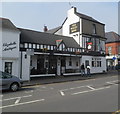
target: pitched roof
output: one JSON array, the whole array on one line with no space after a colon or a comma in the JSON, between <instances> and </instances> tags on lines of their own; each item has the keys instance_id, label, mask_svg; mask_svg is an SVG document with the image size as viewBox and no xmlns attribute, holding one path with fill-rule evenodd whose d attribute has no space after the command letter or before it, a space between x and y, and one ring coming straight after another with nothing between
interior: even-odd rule
<instances>
[{"instance_id":1,"label":"pitched roof","mask_svg":"<svg viewBox=\"0 0 120 114\"><path fill-rule=\"evenodd\" d=\"M57 27L53 29L48 30L47 33L52 33L52 34L56 33L59 29L61 29L62 26L58 26L60 27Z\"/></svg>"},{"instance_id":2,"label":"pitched roof","mask_svg":"<svg viewBox=\"0 0 120 114\"><path fill-rule=\"evenodd\" d=\"M76 12L75 13L76 15L81 18L95 22L99 23L104 25L105 24L101 23L93 18L84 14Z\"/></svg>"},{"instance_id":3,"label":"pitched roof","mask_svg":"<svg viewBox=\"0 0 120 114\"><path fill-rule=\"evenodd\" d=\"M4 18L0 18L0 28L5 28L13 30L19 31L13 23L8 19Z\"/></svg>"},{"instance_id":4,"label":"pitched roof","mask_svg":"<svg viewBox=\"0 0 120 114\"><path fill-rule=\"evenodd\" d=\"M23 43L27 42L32 43L44 44L49 45L56 45L56 40L58 40L62 39L66 46L69 47L79 48L79 46L77 42L71 37L64 36L51 34L50 33L42 32L35 31L31 30L23 29L19 28L20 32L21 30L20 38L20 42Z\"/></svg>"},{"instance_id":5,"label":"pitched roof","mask_svg":"<svg viewBox=\"0 0 120 114\"><path fill-rule=\"evenodd\" d=\"M118 33L112 32L106 32L105 35L106 39L107 37L106 43L116 42L120 42L120 35L116 34Z\"/></svg>"}]
</instances>

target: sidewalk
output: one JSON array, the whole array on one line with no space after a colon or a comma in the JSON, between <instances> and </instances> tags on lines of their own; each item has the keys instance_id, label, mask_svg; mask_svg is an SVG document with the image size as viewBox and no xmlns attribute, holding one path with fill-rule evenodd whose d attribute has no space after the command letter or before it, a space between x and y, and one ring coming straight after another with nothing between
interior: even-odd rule
<instances>
[{"instance_id":1,"label":"sidewalk","mask_svg":"<svg viewBox=\"0 0 120 114\"><path fill-rule=\"evenodd\" d=\"M106 77L111 76L109 77L113 76L118 75L118 71L114 71L116 70L112 71L108 71L107 73L97 74L92 74L91 77L87 77L85 76L83 77L79 75L75 76L63 76L49 77L38 77L32 78L29 82L25 82L23 83L23 87L26 86L40 85L54 83L58 83L72 81L82 80L93 79L102 77Z\"/></svg>"}]
</instances>

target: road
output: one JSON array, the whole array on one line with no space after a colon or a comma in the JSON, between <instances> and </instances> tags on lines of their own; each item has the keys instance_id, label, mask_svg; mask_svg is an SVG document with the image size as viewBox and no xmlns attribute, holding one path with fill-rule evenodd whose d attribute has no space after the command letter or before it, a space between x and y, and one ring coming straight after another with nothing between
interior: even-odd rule
<instances>
[{"instance_id":1,"label":"road","mask_svg":"<svg viewBox=\"0 0 120 114\"><path fill-rule=\"evenodd\" d=\"M2 100L0 102L3 104L0 108L1 110L2 108L2 112L113 112L118 110L118 87L119 83L118 78L115 74L115 76L98 78L96 79L81 80L76 81L59 83L48 84L32 86L23 87L23 88L16 92L4 92L1 96Z\"/></svg>"}]
</instances>

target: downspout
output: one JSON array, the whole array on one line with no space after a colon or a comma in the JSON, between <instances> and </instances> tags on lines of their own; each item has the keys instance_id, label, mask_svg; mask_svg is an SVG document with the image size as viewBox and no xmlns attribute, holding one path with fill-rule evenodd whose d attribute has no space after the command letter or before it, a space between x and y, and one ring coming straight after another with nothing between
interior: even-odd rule
<instances>
[{"instance_id":1,"label":"downspout","mask_svg":"<svg viewBox=\"0 0 120 114\"><path fill-rule=\"evenodd\" d=\"M21 54L20 67L20 79L22 79L22 57L23 55L21 50Z\"/></svg>"}]
</instances>

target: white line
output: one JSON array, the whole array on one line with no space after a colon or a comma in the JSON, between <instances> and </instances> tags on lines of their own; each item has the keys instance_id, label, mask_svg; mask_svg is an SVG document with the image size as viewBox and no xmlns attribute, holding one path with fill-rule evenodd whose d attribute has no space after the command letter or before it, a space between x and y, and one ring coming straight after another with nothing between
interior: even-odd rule
<instances>
[{"instance_id":1,"label":"white line","mask_svg":"<svg viewBox=\"0 0 120 114\"><path fill-rule=\"evenodd\" d=\"M5 101L15 99L20 98L21 97L15 97L13 98L6 99L0 100L1 101ZM21 96L22 99L24 97L31 97L33 95L29 95L27 96Z\"/></svg>"},{"instance_id":2,"label":"white line","mask_svg":"<svg viewBox=\"0 0 120 114\"><path fill-rule=\"evenodd\" d=\"M15 104L19 103L19 102L21 99L21 97L19 97L15 102Z\"/></svg>"},{"instance_id":3,"label":"white line","mask_svg":"<svg viewBox=\"0 0 120 114\"><path fill-rule=\"evenodd\" d=\"M106 83L114 85L119 85L114 83L114 82L106 82Z\"/></svg>"},{"instance_id":4,"label":"white line","mask_svg":"<svg viewBox=\"0 0 120 114\"><path fill-rule=\"evenodd\" d=\"M111 87L109 85L108 87L104 87L92 90L84 91L71 94L71 95L75 95L83 93L91 92L94 91L106 89Z\"/></svg>"},{"instance_id":5,"label":"white line","mask_svg":"<svg viewBox=\"0 0 120 114\"><path fill-rule=\"evenodd\" d=\"M21 105L33 103L41 101L44 101L46 99L39 99L41 100L37 100L26 102L16 104L4 106L0 107L0 109L10 107Z\"/></svg>"},{"instance_id":6,"label":"white line","mask_svg":"<svg viewBox=\"0 0 120 114\"><path fill-rule=\"evenodd\" d=\"M86 86L89 88L93 90L94 90L96 89L90 86Z\"/></svg>"},{"instance_id":7,"label":"white line","mask_svg":"<svg viewBox=\"0 0 120 114\"><path fill-rule=\"evenodd\" d=\"M32 93L34 91L32 90L30 91L25 91L25 93Z\"/></svg>"},{"instance_id":8,"label":"white line","mask_svg":"<svg viewBox=\"0 0 120 114\"><path fill-rule=\"evenodd\" d=\"M65 96L64 92L62 91L60 91L61 95L64 96Z\"/></svg>"},{"instance_id":9,"label":"white line","mask_svg":"<svg viewBox=\"0 0 120 114\"><path fill-rule=\"evenodd\" d=\"M84 86L81 86L72 88L60 90L61 91L65 91L75 89L85 87L90 86L92 85L88 85Z\"/></svg>"}]
</instances>

